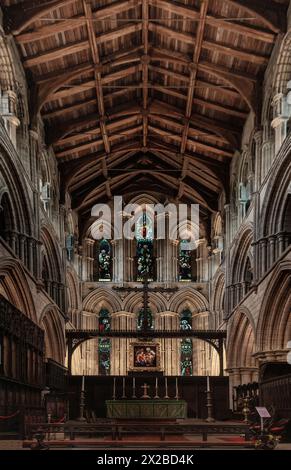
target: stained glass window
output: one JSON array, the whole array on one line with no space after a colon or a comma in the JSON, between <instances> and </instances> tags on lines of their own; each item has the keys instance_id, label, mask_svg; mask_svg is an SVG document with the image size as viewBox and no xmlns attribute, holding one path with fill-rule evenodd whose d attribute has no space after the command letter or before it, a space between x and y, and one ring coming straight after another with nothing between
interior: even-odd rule
<instances>
[{"instance_id":1,"label":"stained glass window","mask_svg":"<svg viewBox=\"0 0 291 470\"><path fill-rule=\"evenodd\" d=\"M99 371L99 375L110 375L110 359L111 343L110 338L106 338L100 337L98 340L98 353ZM99 331L102 332L110 331L111 326L110 321L110 316L108 310L102 309L99 314Z\"/></svg>"},{"instance_id":2,"label":"stained glass window","mask_svg":"<svg viewBox=\"0 0 291 470\"><path fill-rule=\"evenodd\" d=\"M154 323L153 316L151 311L152 310L148 308L147 311L147 318L148 328L150 329L154 329ZM142 310L140 310L139 314L138 312L137 325L137 329L138 331L142 329L144 315L144 311Z\"/></svg>"},{"instance_id":3,"label":"stained glass window","mask_svg":"<svg viewBox=\"0 0 291 470\"><path fill-rule=\"evenodd\" d=\"M99 246L98 262L99 268L99 281L110 281L111 279L111 269L112 261L111 250L111 246L109 242L104 239L100 241Z\"/></svg>"},{"instance_id":4,"label":"stained glass window","mask_svg":"<svg viewBox=\"0 0 291 470\"><path fill-rule=\"evenodd\" d=\"M191 253L191 251L185 249L185 244L189 242L185 240L180 241L179 250L179 280L182 281L191 281L192 277Z\"/></svg>"},{"instance_id":5,"label":"stained glass window","mask_svg":"<svg viewBox=\"0 0 291 470\"><path fill-rule=\"evenodd\" d=\"M137 280L142 281L146 275L149 280L153 280L153 224L151 219L147 215L145 211L138 220L136 226L137 252Z\"/></svg>"},{"instance_id":6,"label":"stained glass window","mask_svg":"<svg viewBox=\"0 0 291 470\"><path fill-rule=\"evenodd\" d=\"M192 357L193 351L193 344L191 338L186 338L181 340L180 363L181 376L191 376L193 373L193 361ZM180 328L184 331L192 329L192 315L189 310L185 310L181 313L180 320Z\"/></svg>"}]
</instances>

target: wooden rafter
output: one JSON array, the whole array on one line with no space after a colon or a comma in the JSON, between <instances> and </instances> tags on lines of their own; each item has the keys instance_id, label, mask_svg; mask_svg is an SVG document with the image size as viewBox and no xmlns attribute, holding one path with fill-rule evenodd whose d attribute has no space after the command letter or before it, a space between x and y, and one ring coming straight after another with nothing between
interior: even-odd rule
<instances>
[{"instance_id":1,"label":"wooden rafter","mask_svg":"<svg viewBox=\"0 0 291 470\"><path fill-rule=\"evenodd\" d=\"M142 111L143 121L143 147L146 148L147 146L148 124L148 99L149 67L149 63L150 59L148 54L149 50L149 4L148 0L143 0L142 5L142 25L143 29L142 31L143 39L142 37L143 46L143 50L144 56L141 58L142 62L142 72L143 94L143 107Z\"/></svg>"},{"instance_id":2,"label":"wooden rafter","mask_svg":"<svg viewBox=\"0 0 291 470\"><path fill-rule=\"evenodd\" d=\"M214 50L222 54L233 57L237 57L242 60L255 63L259 65L266 65L268 62L268 58L259 54L248 51L241 49L224 45L217 42L213 42L209 40L204 40L203 43L202 48L210 51ZM169 37L181 40L181 41L192 45L194 43L195 37L191 34L174 30L171 28L155 23L149 22L149 30L153 32L162 34ZM206 16L203 22L206 23Z\"/></svg>"},{"instance_id":3,"label":"wooden rafter","mask_svg":"<svg viewBox=\"0 0 291 470\"><path fill-rule=\"evenodd\" d=\"M222 28L226 30L230 30L237 33L242 34L243 36L252 38L270 43L273 43L275 39L275 34L261 28L255 28L251 26L247 26L243 24L230 21L226 21L225 19L213 16L209 14L206 18L207 24L213 26L217 28ZM151 5L160 7L170 12L180 16L184 18L188 18L195 21L199 21L200 17L200 12L192 7L186 5L181 3L174 3L169 0L149 0Z\"/></svg>"},{"instance_id":4,"label":"wooden rafter","mask_svg":"<svg viewBox=\"0 0 291 470\"><path fill-rule=\"evenodd\" d=\"M47 143L53 144L61 171L66 180L65 189L73 173L77 200L73 203L80 208L85 196L86 204L102 194L110 199L115 190L131 187L135 192L138 184L153 180L153 187L163 186L162 190L183 199L204 200L205 211L211 209L217 194L223 186L227 192L228 161L240 146L241 131L250 109L254 112L258 120L259 84L278 33L285 25L279 10L286 12L286 4L279 4L273 0L227 0L215 3L204 0L195 3L182 0L114 0L99 2L91 0L13 0L14 5L4 8L4 21L15 35L24 64L32 80L31 98L32 122L39 112L47 122ZM142 162L132 157L141 152L149 154L149 165L146 158ZM87 200L95 180L96 190ZM198 195L191 192L191 187L197 187Z\"/></svg>"},{"instance_id":5,"label":"wooden rafter","mask_svg":"<svg viewBox=\"0 0 291 470\"><path fill-rule=\"evenodd\" d=\"M101 76L99 65L100 65L100 60L97 42L95 32L93 20L91 1L89 0L83 0L83 6L85 15L88 34L88 38L94 67L95 68L94 73L96 93L99 114L100 116L99 120L101 132L104 144L105 151L110 154L110 146L105 120L105 112L103 92Z\"/></svg>"},{"instance_id":6,"label":"wooden rafter","mask_svg":"<svg viewBox=\"0 0 291 470\"><path fill-rule=\"evenodd\" d=\"M208 6L208 0L202 0L200 11L200 16L196 38L193 56L193 62L189 65L190 71L190 81L187 98L186 104L185 119L184 127L181 140L181 146L180 150L181 154L184 154L186 147L188 135L189 125L189 120L191 116L192 112L193 100L195 88L198 69L198 65L202 49L202 46L206 23L206 18Z\"/></svg>"}]
</instances>

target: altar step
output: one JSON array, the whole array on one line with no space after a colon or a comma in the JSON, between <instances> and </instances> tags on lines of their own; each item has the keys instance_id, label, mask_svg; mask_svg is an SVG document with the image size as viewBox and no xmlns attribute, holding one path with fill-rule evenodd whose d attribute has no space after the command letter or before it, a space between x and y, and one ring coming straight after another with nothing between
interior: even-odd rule
<instances>
[{"instance_id":1,"label":"altar step","mask_svg":"<svg viewBox=\"0 0 291 470\"><path fill-rule=\"evenodd\" d=\"M152 449L168 449L181 448L185 449L204 448L238 448L236 449L245 448L254 448L254 443L250 441L225 441L221 442L216 440L208 441L207 442L198 440L197 441L191 440L167 440L163 441L157 440L145 439L141 442L139 439L135 439L131 437L131 439L125 439L120 441L112 440L56 440L44 441L45 445L52 449L57 448L69 449L70 448L77 448L81 449L92 448L103 450L120 448L125 449L134 448L139 450ZM28 440L30 441L23 441L23 448L30 448L35 445L35 441Z\"/></svg>"}]
</instances>

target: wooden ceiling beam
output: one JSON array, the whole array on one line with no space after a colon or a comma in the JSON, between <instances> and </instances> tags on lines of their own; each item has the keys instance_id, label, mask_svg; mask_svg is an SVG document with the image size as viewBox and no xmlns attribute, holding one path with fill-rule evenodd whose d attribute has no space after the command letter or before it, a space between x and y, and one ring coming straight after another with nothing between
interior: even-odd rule
<instances>
[{"instance_id":1,"label":"wooden ceiling beam","mask_svg":"<svg viewBox=\"0 0 291 470\"><path fill-rule=\"evenodd\" d=\"M48 111L43 113L42 116L45 119L51 119L56 117L61 116L64 114L71 113L80 110L85 107L91 105L95 104L97 109L96 97L90 99L79 102L68 106L53 110L54 111Z\"/></svg>"},{"instance_id":2,"label":"wooden ceiling beam","mask_svg":"<svg viewBox=\"0 0 291 470\"><path fill-rule=\"evenodd\" d=\"M214 146L211 146L194 140L190 142L196 148L204 152L208 152L212 154L208 156L211 158L218 159L220 162L222 157L233 158L233 153L224 150ZM160 136L164 138L165 137L169 139L174 140L179 145L181 141L181 136L173 133L173 132L169 133L167 130L159 128L153 125L149 124L149 129ZM186 152L186 147L185 150Z\"/></svg>"},{"instance_id":3,"label":"wooden ceiling beam","mask_svg":"<svg viewBox=\"0 0 291 470\"><path fill-rule=\"evenodd\" d=\"M23 67L28 68L52 61L68 55L77 54L75 53L81 52L90 48L89 42L86 40L82 41L79 41L75 43L49 50L44 53L34 54L33 56L25 58L23 62ZM142 30L142 23L137 23L124 26L95 37L95 41L98 45L108 41L116 39L121 36Z\"/></svg>"},{"instance_id":4,"label":"wooden ceiling beam","mask_svg":"<svg viewBox=\"0 0 291 470\"><path fill-rule=\"evenodd\" d=\"M215 143L219 142L221 145L225 145L229 146L229 142L226 138L216 134L210 130L206 131L203 131L197 127L194 126L194 128L189 128L189 135L194 138L198 138L200 136L206 139ZM168 126L174 126L179 132L183 132L183 124L179 122L173 120L160 114L149 113L149 116L154 119L160 121L163 125ZM190 124L192 124L191 121L190 119Z\"/></svg>"},{"instance_id":5,"label":"wooden ceiling beam","mask_svg":"<svg viewBox=\"0 0 291 470\"><path fill-rule=\"evenodd\" d=\"M199 20L195 43L193 56L192 63L189 67L190 75L190 85L188 89L188 93L186 103L185 119L183 131L181 139L181 146L180 151L183 155L186 149L188 135L189 125L189 120L191 116L192 112L194 93L196 84L196 80L198 71L198 65L202 49L204 34L205 34L206 18L209 2L208 0L202 0L199 15Z\"/></svg>"},{"instance_id":6,"label":"wooden ceiling beam","mask_svg":"<svg viewBox=\"0 0 291 470\"><path fill-rule=\"evenodd\" d=\"M61 158L72 154L81 152L90 148L90 146L95 147L101 144L103 140L100 139L96 140L91 140L80 144L74 145L63 150L55 151L56 158ZM108 131L112 132L122 125L126 125L132 122L136 121L136 116L131 116L131 117L118 122L109 124L108 127ZM114 135L108 136L108 140L111 142L117 139L120 139L120 134L125 135L129 135L134 132L133 129L125 129ZM90 130L90 133L98 135L102 135L102 129L95 128ZM76 137L76 141L79 141L79 135L75 136L71 136L70 138L73 143ZM135 131L141 128L141 126L136 126ZM84 139L86 137L86 133L82 133ZM59 146L61 145L60 140L57 145Z\"/></svg>"},{"instance_id":7,"label":"wooden ceiling beam","mask_svg":"<svg viewBox=\"0 0 291 470\"><path fill-rule=\"evenodd\" d=\"M25 58L23 61L23 66L26 68L37 66L48 62L57 60L65 56L79 53L89 49L89 44L87 40L83 41L78 41L77 43L69 44L65 46L59 47L52 50L49 50L43 53L38 54L34 54L33 56Z\"/></svg>"},{"instance_id":8,"label":"wooden ceiling beam","mask_svg":"<svg viewBox=\"0 0 291 470\"><path fill-rule=\"evenodd\" d=\"M240 8L246 12L246 14L254 17L265 25L265 27L277 34L284 31L286 26L284 23L282 26L282 19L279 17L283 16L282 14L282 8L287 12L287 7L273 2L269 0L256 0L255 2L252 0L225 0L225 3Z\"/></svg>"},{"instance_id":9,"label":"wooden ceiling beam","mask_svg":"<svg viewBox=\"0 0 291 470\"><path fill-rule=\"evenodd\" d=\"M136 23L126 24L125 26L119 27L115 29L99 35L98 35L96 39L98 45L109 41L115 40L119 37L121 37L130 34L142 31L142 24L140 21L139 23L135 22Z\"/></svg>"},{"instance_id":10,"label":"wooden ceiling beam","mask_svg":"<svg viewBox=\"0 0 291 470\"><path fill-rule=\"evenodd\" d=\"M65 144L67 140L72 139L71 134L74 132L78 137L78 131L84 129L84 127L93 126L99 123L99 119L100 117L98 113L93 114L89 115L76 119L65 121L62 125L60 124L55 128L49 129L46 133L47 141L50 145L54 145L58 144L60 145Z\"/></svg>"},{"instance_id":11,"label":"wooden ceiling beam","mask_svg":"<svg viewBox=\"0 0 291 470\"><path fill-rule=\"evenodd\" d=\"M93 63L95 68L94 72L96 95L97 101L100 118L100 128L102 135L104 146L106 153L110 154L110 144L107 131L105 120L105 110L103 92L101 74L100 69L99 71L100 60L96 37L92 11L91 1L87 0L83 0L83 6L84 12L86 19L86 23L88 35L88 39Z\"/></svg>"},{"instance_id":12,"label":"wooden ceiling beam","mask_svg":"<svg viewBox=\"0 0 291 470\"><path fill-rule=\"evenodd\" d=\"M195 104L224 113L224 114L228 114L232 115L241 119L246 119L248 113L231 107L227 107L219 103L213 102L208 101L210 100L205 100L198 98L193 98L193 104ZM153 84L153 88L166 94L173 96L173 93L182 100L187 101L187 96L180 93L175 90L170 90L167 88L154 85Z\"/></svg>"},{"instance_id":13,"label":"wooden ceiling beam","mask_svg":"<svg viewBox=\"0 0 291 470\"><path fill-rule=\"evenodd\" d=\"M74 28L78 28L86 24L86 18L82 15L76 15L71 18L62 20L55 23L51 22L48 24L36 28L32 31L23 33L16 36L16 40L18 44L22 44L33 43L37 41L45 39L54 35L62 33L73 30Z\"/></svg>"},{"instance_id":14,"label":"wooden ceiling beam","mask_svg":"<svg viewBox=\"0 0 291 470\"><path fill-rule=\"evenodd\" d=\"M191 58L185 54L173 52L165 48L153 46L151 48L151 56L157 58L161 57L161 61L163 57L169 61L175 63L175 62L180 65L184 65L189 66L192 62ZM228 71L230 77L241 78L256 83L257 81L257 77L253 75L244 73L239 71L234 71L216 64L211 63L206 61L202 61L202 67L200 61L199 66L203 72L203 64L209 68L212 67L214 68L214 71L222 71L224 72Z\"/></svg>"},{"instance_id":15,"label":"wooden ceiling beam","mask_svg":"<svg viewBox=\"0 0 291 470\"><path fill-rule=\"evenodd\" d=\"M143 145L145 149L147 147L148 125L148 96L149 92L148 88L149 78L149 63L150 59L148 54L149 50L149 0L143 0L142 5L142 36L143 50L144 56L141 58L142 62L142 76L143 98L143 107L142 111L143 125Z\"/></svg>"},{"instance_id":16,"label":"wooden ceiling beam","mask_svg":"<svg viewBox=\"0 0 291 470\"><path fill-rule=\"evenodd\" d=\"M113 17L130 9L135 8L142 4L142 0L125 0L123 1L116 1L106 6L93 11L93 15L95 19L104 19L108 17Z\"/></svg>"},{"instance_id":17,"label":"wooden ceiling beam","mask_svg":"<svg viewBox=\"0 0 291 470\"><path fill-rule=\"evenodd\" d=\"M76 0L54 0L56 1L49 0L45 1L41 0L36 0L32 3L31 0L26 0L20 4L18 3L7 8L7 17L9 18L9 22L6 23L9 25L9 30L15 35L19 34L33 23L38 20L42 17L51 12L60 8L76 2Z\"/></svg>"},{"instance_id":18,"label":"wooden ceiling beam","mask_svg":"<svg viewBox=\"0 0 291 470\"><path fill-rule=\"evenodd\" d=\"M61 133L62 135L58 137L53 141L54 145L61 146L71 142L73 140L80 140L85 137L89 134L97 134L101 132L100 128L96 128L96 124L99 124L100 115L94 115L81 119L71 121L63 126ZM110 132L114 131L118 127L126 125L136 120L138 116L138 112L136 112L133 108L132 112L130 108L122 112L123 119L120 119L119 113L110 113L108 117L108 122L107 127ZM84 126L92 126L88 129L84 129L83 130ZM113 119L118 119L114 122L109 122ZM75 131L75 134L71 134L72 131Z\"/></svg>"},{"instance_id":19,"label":"wooden ceiling beam","mask_svg":"<svg viewBox=\"0 0 291 470\"><path fill-rule=\"evenodd\" d=\"M32 5L31 0L26 0L21 4L13 5L7 8L7 16L9 17L10 31L15 35L19 35L22 31L26 29L33 23L53 11L69 5L71 3L75 3L77 0L54 0L56 1L49 0L44 3L42 0L35 0ZM112 15L116 15L127 10L137 7L141 4L141 0L127 0L123 1L117 1L108 6L98 9L93 12L93 16L95 20L100 20ZM53 28L54 24L51 25Z\"/></svg>"},{"instance_id":20,"label":"wooden ceiling beam","mask_svg":"<svg viewBox=\"0 0 291 470\"><path fill-rule=\"evenodd\" d=\"M233 22L225 21L223 18L215 17L209 14L206 18L206 22L210 25L217 28L222 28L226 30L230 30L236 33L255 39L263 41L270 43L274 42L276 37L275 34L260 28L255 28L251 26ZM181 3L174 3L169 0L149 0L151 5L163 9L180 16L184 18L188 18L194 21L199 21L200 16L199 11L194 9L194 8Z\"/></svg>"},{"instance_id":21,"label":"wooden ceiling beam","mask_svg":"<svg viewBox=\"0 0 291 470\"><path fill-rule=\"evenodd\" d=\"M94 71L94 66L88 62L77 67L72 67L72 69L60 75L58 79L54 80L55 76L55 72L37 81L39 88L39 107L41 108L45 103L45 102L68 97L81 92L95 87L95 80L89 80L78 85L67 86L67 89L57 91L62 87L68 85L72 81L79 78L83 74ZM131 64L138 56L133 56L127 52L127 55L120 53L112 55L112 61L110 67L110 69L115 67L120 64L120 60L127 61ZM114 72L111 74L107 74L102 80L102 84L109 84L110 82L124 77L127 69L123 69L122 71ZM105 64L100 67L100 72L107 72L109 65ZM129 66L128 73L135 73L138 69L131 69ZM114 57L117 59L114 61ZM136 67L141 67L140 65Z\"/></svg>"},{"instance_id":22,"label":"wooden ceiling beam","mask_svg":"<svg viewBox=\"0 0 291 470\"><path fill-rule=\"evenodd\" d=\"M190 124L199 128L207 129L222 137L227 139L227 140L234 149L238 149L240 132L239 130L227 124L228 123L219 122L201 115L196 114L192 114L190 121ZM183 119L182 111L177 111L177 108L166 103L160 102L156 100L151 103L150 111L159 114L168 116L168 114L175 117Z\"/></svg>"},{"instance_id":23,"label":"wooden ceiling beam","mask_svg":"<svg viewBox=\"0 0 291 470\"><path fill-rule=\"evenodd\" d=\"M268 58L259 54L249 51L232 47L205 39L201 48L212 51L216 51L225 55L245 61L251 62L260 65L266 65L268 62ZM149 29L150 31L164 35L173 39L182 41L192 45L195 41L195 37L191 34L175 30L171 28L155 23L149 22Z\"/></svg>"},{"instance_id":24,"label":"wooden ceiling beam","mask_svg":"<svg viewBox=\"0 0 291 470\"><path fill-rule=\"evenodd\" d=\"M102 77L102 83L103 85L107 85L111 83L126 77L129 75L137 73L141 71L142 71L142 66L140 63L139 65L128 67L118 71L107 74Z\"/></svg>"}]
</instances>

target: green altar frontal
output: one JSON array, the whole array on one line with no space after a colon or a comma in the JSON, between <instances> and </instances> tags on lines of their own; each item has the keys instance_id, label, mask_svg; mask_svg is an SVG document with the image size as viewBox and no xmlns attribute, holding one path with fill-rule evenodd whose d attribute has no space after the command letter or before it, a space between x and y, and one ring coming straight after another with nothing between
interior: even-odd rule
<instances>
[{"instance_id":1,"label":"green altar frontal","mask_svg":"<svg viewBox=\"0 0 291 470\"><path fill-rule=\"evenodd\" d=\"M183 400L163 400L155 399L157 400L144 399L142 400L110 400L106 401L107 413L107 418L124 419L136 419L140 418L145 419L183 419L187 418L187 403Z\"/></svg>"}]
</instances>

